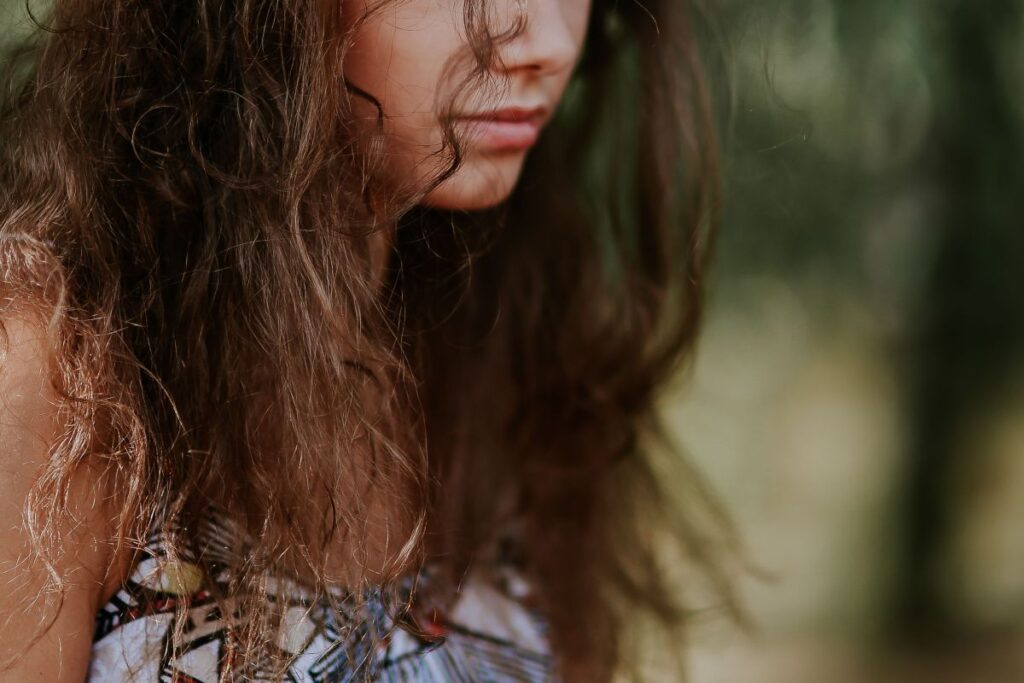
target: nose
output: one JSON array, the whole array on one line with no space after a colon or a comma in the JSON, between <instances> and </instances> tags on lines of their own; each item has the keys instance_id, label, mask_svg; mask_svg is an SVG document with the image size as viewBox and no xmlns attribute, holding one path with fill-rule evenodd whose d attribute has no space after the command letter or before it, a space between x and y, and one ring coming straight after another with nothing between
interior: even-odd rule
<instances>
[{"instance_id":1,"label":"nose","mask_svg":"<svg viewBox=\"0 0 1024 683\"><path fill-rule=\"evenodd\" d=\"M578 58L586 22L586 11L581 17L579 9L585 6L589 9L589 0L508 0L509 27L519 14L526 23L523 32L500 47L500 54L505 70L509 72L526 70L540 76L555 73L572 68Z\"/></svg>"}]
</instances>

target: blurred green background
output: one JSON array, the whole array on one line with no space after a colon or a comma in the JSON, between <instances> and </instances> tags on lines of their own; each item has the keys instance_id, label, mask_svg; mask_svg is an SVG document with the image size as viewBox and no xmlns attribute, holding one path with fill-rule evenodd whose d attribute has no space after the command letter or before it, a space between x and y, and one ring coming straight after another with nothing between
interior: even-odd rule
<instances>
[{"instance_id":1,"label":"blurred green background","mask_svg":"<svg viewBox=\"0 0 1024 683\"><path fill-rule=\"evenodd\" d=\"M1024 213L1024 3L1014 0L722 0L706 3L724 68L711 76L734 98L724 118L727 208L711 285L709 315L696 364L664 406L673 429L732 513L755 562L774 576L773 580L744 579L741 589L759 630L747 637L724 623L702 622L694 631L693 681L749 681L1024 681Z\"/></svg>"}]
</instances>

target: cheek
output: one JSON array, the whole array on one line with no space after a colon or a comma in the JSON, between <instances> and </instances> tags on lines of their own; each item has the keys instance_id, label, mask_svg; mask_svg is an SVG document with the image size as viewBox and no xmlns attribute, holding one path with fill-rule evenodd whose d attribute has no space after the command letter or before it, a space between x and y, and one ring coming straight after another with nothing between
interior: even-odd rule
<instances>
[{"instance_id":1,"label":"cheek","mask_svg":"<svg viewBox=\"0 0 1024 683\"><path fill-rule=\"evenodd\" d=\"M390 6L362 25L346 58L344 73L347 79L379 100L386 118L386 132L407 143L424 144L437 133L434 109L439 80L447 57L457 49L459 37L449 11L439 3L422 0L412 0ZM371 124L376 115L376 109L368 103L360 104L360 114L369 117Z\"/></svg>"},{"instance_id":2,"label":"cheek","mask_svg":"<svg viewBox=\"0 0 1024 683\"><path fill-rule=\"evenodd\" d=\"M564 4L564 14L567 25L575 37L579 52L584 42L592 8L592 0L573 0Z\"/></svg>"},{"instance_id":3,"label":"cheek","mask_svg":"<svg viewBox=\"0 0 1024 683\"><path fill-rule=\"evenodd\" d=\"M377 99L384 114L385 171L398 183L423 186L446 166L445 160L435 156L442 147L442 136L435 111L439 85L447 59L461 47L461 39L448 3L434 0L406 0L390 5L361 26L345 59L344 75L351 83ZM357 122L368 130L375 130L379 110L364 98L356 96L354 103Z\"/></svg>"}]
</instances>

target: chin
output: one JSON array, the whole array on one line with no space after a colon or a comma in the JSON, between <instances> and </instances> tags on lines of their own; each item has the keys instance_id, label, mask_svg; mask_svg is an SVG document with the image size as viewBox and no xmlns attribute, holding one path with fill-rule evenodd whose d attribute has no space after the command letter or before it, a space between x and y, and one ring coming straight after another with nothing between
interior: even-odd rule
<instances>
[{"instance_id":1,"label":"chin","mask_svg":"<svg viewBox=\"0 0 1024 683\"><path fill-rule=\"evenodd\" d=\"M426 195L421 204L434 208L459 211L474 211L492 208L508 199L517 183L522 166L521 158L512 163L502 164L489 164L486 171L476 168L476 164L466 164L443 183Z\"/></svg>"}]
</instances>

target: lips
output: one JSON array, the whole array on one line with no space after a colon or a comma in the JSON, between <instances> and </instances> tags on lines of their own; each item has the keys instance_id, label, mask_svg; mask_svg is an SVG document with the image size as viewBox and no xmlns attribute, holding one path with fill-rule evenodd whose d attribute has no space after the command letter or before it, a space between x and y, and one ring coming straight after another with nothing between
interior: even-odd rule
<instances>
[{"instance_id":1,"label":"lips","mask_svg":"<svg viewBox=\"0 0 1024 683\"><path fill-rule=\"evenodd\" d=\"M546 108L539 107L510 107L459 117L460 121L465 122L471 134L479 146L494 151L524 150L534 145L546 118Z\"/></svg>"}]
</instances>

